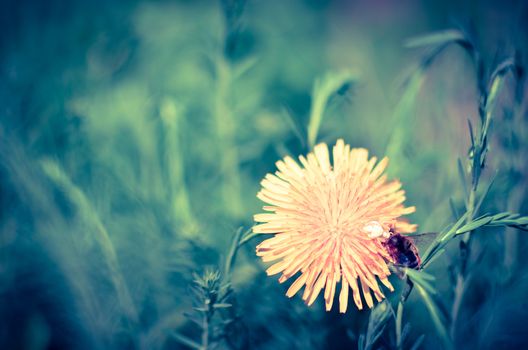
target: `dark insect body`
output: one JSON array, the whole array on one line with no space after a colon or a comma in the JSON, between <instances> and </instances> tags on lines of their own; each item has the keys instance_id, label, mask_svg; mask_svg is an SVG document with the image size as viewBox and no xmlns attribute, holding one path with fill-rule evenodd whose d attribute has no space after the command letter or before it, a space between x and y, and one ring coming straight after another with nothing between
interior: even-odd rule
<instances>
[{"instance_id":1,"label":"dark insect body","mask_svg":"<svg viewBox=\"0 0 528 350\"><path fill-rule=\"evenodd\" d=\"M417 248L411 239L400 234L391 229L390 231L390 235L385 242L382 243L383 245L395 264L414 269L419 269L421 264L421 260Z\"/></svg>"}]
</instances>

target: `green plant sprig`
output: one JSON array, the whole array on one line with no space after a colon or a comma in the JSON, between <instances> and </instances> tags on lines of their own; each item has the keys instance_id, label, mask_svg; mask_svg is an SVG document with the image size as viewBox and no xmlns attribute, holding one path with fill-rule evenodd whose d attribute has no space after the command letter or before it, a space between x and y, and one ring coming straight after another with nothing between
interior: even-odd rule
<instances>
[{"instance_id":1,"label":"green plant sprig","mask_svg":"<svg viewBox=\"0 0 528 350\"><path fill-rule=\"evenodd\" d=\"M310 111L310 115L307 130L307 135L308 145L310 149L315 146L320 127L323 119L324 113L330 98L344 86L350 84L356 80L358 75L348 71L343 71L341 72L331 72L319 79L315 81L312 92L312 99Z\"/></svg>"},{"instance_id":2,"label":"green plant sprig","mask_svg":"<svg viewBox=\"0 0 528 350\"><path fill-rule=\"evenodd\" d=\"M508 59L499 64L490 76L490 82L486 88L483 83L482 63L474 44L460 31L450 30L442 32L435 33L411 40L406 45L410 47L433 46L432 52L423 61L421 65L420 74L428 67L436 56L450 43L460 44L473 58L477 71L481 96L479 108L480 124L479 132L476 136L471 121L468 121L471 145L468 152L469 165L467 171L471 179L470 186L467 185L466 174L462 161L458 161L458 167L464 189L466 209L464 214L460 215L455 223L449 226L441 232L423 255L421 269L425 268L445 251L445 246L455 237L466 234L463 238L461 245L461 250L468 250L470 235L473 231L484 226L506 226L515 227L523 230L527 229L528 218L512 213L487 214L474 219L493 183L493 179L479 199L478 190L482 170L484 166L488 150L488 138L495 103L506 73L510 71L515 71L515 65L512 59ZM421 276L425 272L406 269L405 286L401 294L396 315L396 330L397 348L402 349L402 322L404 305L415 285L423 300L443 341L446 348L453 348L453 327L464 289L458 284L464 283L463 278L458 277L454 304L451 317L444 311L443 314L437 310L446 310L444 306L434 298L435 290L429 282L434 281ZM461 257L467 260L468 252L461 252ZM451 323L451 332L446 330ZM466 267L466 261L462 261L462 266Z\"/></svg>"},{"instance_id":3,"label":"green plant sprig","mask_svg":"<svg viewBox=\"0 0 528 350\"><path fill-rule=\"evenodd\" d=\"M201 275L194 273L194 285L191 290L195 299L194 314L186 314L187 318L193 322L201 331L200 342L191 339L177 332L172 333L173 338L183 344L197 350L205 350L210 348L212 343L216 343L222 336L222 332L214 325L213 318L219 309L225 309L233 306L228 302L231 291L230 284L225 282L219 270L207 269Z\"/></svg>"},{"instance_id":4,"label":"green plant sprig","mask_svg":"<svg viewBox=\"0 0 528 350\"><path fill-rule=\"evenodd\" d=\"M488 140L490 127L494 111L495 104L500 90L503 85L506 73L511 70L515 72L515 66L512 59L507 59L496 67L490 77L488 85L479 84L481 97L479 106L480 128L477 135L474 134L472 124L468 121L471 144L468 153L468 172L471 179L471 188L466 198L466 224L469 227L478 227L478 225L470 225L474 218L478 213L487 193L493 182L491 181L488 188L477 203L477 195L482 171L485 166L486 158L489 149ZM463 297L465 293L465 279L468 259L470 255L471 241L473 230L464 231L460 245L460 267L456 279L456 284L454 290L455 295L452 307L452 321L450 335L454 339L458 315ZM477 72L483 71L482 64L479 60L476 66ZM465 182L465 175L461 173L462 182ZM488 219L482 219L482 223Z\"/></svg>"},{"instance_id":5,"label":"green plant sprig","mask_svg":"<svg viewBox=\"0 0 528 350\"><path fill-rule=\"evenodd\" d=\"M233 297L233 291L231 287L231 271L235 263L238 250L243 244L241 238L248 235L249 230L244 231L242 226L234 234L229 250L224 261L220 265L224 268L221 273L220 269L212 268L206 268L202 274L193 274L194 278L193 285L191 289L195 306L193 308L194 313L186 313L185 315L200 331L201 335L199 341L194 340L176 331L171 332L172 338L184 345L197 350L205 350L216 347L221 344L227 333L226 327L235 321L233 318L234 313L232 301Z\"/></svg>"}]
</instances>

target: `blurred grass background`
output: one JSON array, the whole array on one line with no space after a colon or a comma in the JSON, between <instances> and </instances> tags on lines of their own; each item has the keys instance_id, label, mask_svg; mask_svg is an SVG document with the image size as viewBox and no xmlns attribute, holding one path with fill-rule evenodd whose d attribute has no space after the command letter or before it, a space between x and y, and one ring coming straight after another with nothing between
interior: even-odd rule
<instances>
[{"instance_id":1,"label":"blurred grass background","mask_svg":"<svg viewBox=\"0 0 528 350\"><path fill-rule=\"evenodd\" d=\"M0 5L0 347L7 349L184 348L173 332L195 339L201 335L183 313L192 311L191 275L224 260L237 227L249 228L261 205L255 196L262 176L274 170L274 162L287 154L295 156L309 151L309 114L322 103L324 108L316 140L332 143L340 137L353 146L367 147L373 155L390 157L389 175L402 179L409 203L418 208L411 218L424 231L437 231L453 220L448 200L461 207L464 196L457 172L457 158L465 157L469 144L467 118L477 124L479 96L476 71L464 50L454 45L444 50L424 72L419 64L425 50L404 48L406 38L453 27L470 29L474 33L482 61L490 64L512 53L522 62L528 52L528 8L523 1L386 1L302 0L284 1L240 0L204 1L5 1ZM254 240L240 248L232 273L237 328L219 347L267 349L355 348L368 319L369 312L326 313L321 303L307 309L299 298L286 299L284 286L265 276L262 264L254 257ZM526 244L519 232L496 229L478 237L471 261L471 279L458 323L454 344L461 348L519 347L526 344L528 276L524 270ZM526 213L527 123L525 81L507 80L496 107L486 180L499 172L484 208ZM412 294L404 318L412 326L411 339L425 333L424 348L440 347L428 313L418 298ZM431 266L438 291L448 306L453 298L453 273L457 258L457 244L452 244L449 252ZM345 77L328 95L327 104L316 100L317 88Z\"/></svg>"}]
</instances>

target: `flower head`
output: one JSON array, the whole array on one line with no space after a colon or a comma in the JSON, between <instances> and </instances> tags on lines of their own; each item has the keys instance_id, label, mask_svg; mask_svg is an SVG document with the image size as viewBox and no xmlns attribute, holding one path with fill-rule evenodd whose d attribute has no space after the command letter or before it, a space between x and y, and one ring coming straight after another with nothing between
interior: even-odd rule
<instances>
[{"instance_id":1,"label":"flower head","mask_svg":"<svg viewBox=\"0 0 528 350\"><path fill-rule=\"evenodd\" d=\"M276 163L278 170L275 174L267 174L261 183L263 188L256 197L271 205L262 207L267 213L255 215L254 220L260 223L253 228L253 232L274 235L257 246L257 254L265 262L278 261L266 270L268 275L282 274L279 279L281 283L291 278L296 277L286 293L290 298L304 286L303 300L310 306L323 289L327 310L331 309L336 291L336 285L341 282L339 300L340 312L346 313L350 288L356 306L361 310L363 305L361 293L368 307L374 306L371 291L379 302L384 298L377 279L392 292L393 288L387 277L391 274L386 263L392 260L381 243L391 227L400 232L413 232L416 228L399 217L414 212L415 208L402 206L405 198L400 182L396 180L388 182L386 175L382 175L388 162L386 157L376 164L376 157L369 158L367 149L351 148L339 139L332 150L332 166L327 145L323 143L315 146L313 152L299 158L301 166L289 156Z\"/></svg>"}]
</instances>

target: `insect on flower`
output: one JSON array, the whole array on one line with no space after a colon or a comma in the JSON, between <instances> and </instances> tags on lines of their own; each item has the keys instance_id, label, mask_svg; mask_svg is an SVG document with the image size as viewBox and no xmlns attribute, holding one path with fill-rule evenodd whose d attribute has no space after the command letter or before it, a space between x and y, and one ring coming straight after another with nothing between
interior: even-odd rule
<instances>
[{"instance_id":1,"label":"insect on flower","mask_svg":"<svg viewBox=\"0 0 528 350\"><path fill-rule=\"evenodd\" d=\"M418 249L414 243L411 238L403 236L399 233L395 232L392 227L389 231L389 237L384 241L382 243L386 249L394 263L401 266L410 268L415 269L420 269L421 261Z\"/></svg>"},{"instance_id":2,"label":"insect on flower","mask_svg":"<svg viewBox=\"0 0 528 350\"><path fill-rule=\"evenodd\" d=\"M393 292L393 288L387 277L391 274L387 262L396 262L383 243L390 238L390 228L394 228L397 232L406 233L415 231L417 227L400 218L415 211L415 207L404 207L405 195L398 180L387 181L387 176L383 174L388 162L387 157L378 162L376 156L369 159L367 149L351 148L339 139L332 150L332 161L327 145L322 143L314 147L314 151L299 158L300 164L288 156L276 163L278 170L273 174L267 174L261 183L262 189L256 196L268 205L262 207L267 213L255 215L254 219L258 224L252 229L256 233L274 235L257 246L256 253L265 262L277 261L266 270L268 275L281 274L278 282L282 283L291 278L295 279L286 293L290 298L304 287L302 298L310 306L324 288L325 309L331 310L338 283L342 284L339 294L339 310L343 313L347 311L349 290L358 309L362 309L364 302L369 308L374 305L372 293L378 302L385 297L378 282Z\"/></svg>"}]
</instances>

